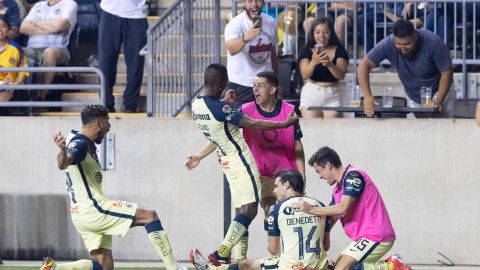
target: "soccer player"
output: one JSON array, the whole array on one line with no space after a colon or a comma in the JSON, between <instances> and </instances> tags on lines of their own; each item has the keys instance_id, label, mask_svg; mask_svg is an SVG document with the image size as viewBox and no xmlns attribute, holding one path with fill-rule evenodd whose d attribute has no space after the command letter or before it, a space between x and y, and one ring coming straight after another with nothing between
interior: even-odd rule
<instances>
[{"instance_id":1,"label":"soccer player","mask_svg":"<svg viewBox=\"0 0 480 270\"><path fill-rule=\"evenodd\" d=\"M322 147L309 159L308 164L313 167L321 179L325 179L330 186L334 185L332 203L327 207L315 207L306 201L299 201L292 203L295 210L319 216L331 216L330 222L332 227L339 218L346 233L353 241L342 253L335 265L335 270L345 270L349 269L360 270L410 270L397 256L392 256L386 261L379 261L392 247L396 238L389 216L380 193L366 172L350 165L344 168L338 155L334 150L328 147Z\"/></svg>"},{"instance_id":2,"label":"soccer player","mask_svg":"<svg viewBox=\"0 0 480 270\"><path fill-rule=\"evenodd\" d=\"M273 190L275 179L275 174L276 170L289 169L299 170L305 180L305 156L301 139L303 135L299 124L298 123L287 128L268 131L261 131L245 128L243 130L243 135L248 146L253 155L260 174L260 181L262 186L261 199L261 205L265 213L265 231L267 227L268 210L275 204L276 200ZM279 96L279 82L274 72L265 71L258 74L255 79L253 89L254 98L256 100L242 105L242 112L249 117L253 119L280 121L286 120L291 112L294 112L294 106L282 100ZM234 248L237 262L246 259L246 256L241 256L242 245L237 244Z\"/></svg>"},{"instance_id":3,"label":"soccer player","mask_svg":"<svg viewBox=\"0 0 480 270\"><path fill-rule=\"evenodd\" d=\"M47 257L40 270L71 270L75 269L90 270L102 269L107 270L113 269L114 265L112 254L112 235L125 236L130 227L145 226L150 241L163 261L167 270L177 270L178 266L173 254L167 235L155 211L140 208L134 203L123 201L115 201L107 200L104 196L102 185L102 171L97 157L95 143L101 143L105 135L110 129L109 117L107 108L102 105L88 105L81 111L82 128L80 132L73 131L65 138L59 131L54 135L54 142L61 149L57 155L58 169L66 171L66 185L71 201L71 215L73 223L82 237L87 249L95 260L80 260L75 262L56 265L53 259Z\"/></svg>"},{"instance_id":4,"label":"soccer player","mask_svg":"<svg viewBox=\"0 0 480 270\"><path fill-rule=\"evenodd\" d=\"M284 122L277 122L262 120L254 120L246 116L240 111L233 109L230 104L219 99L228 82L227 69L221 64L211 64L206 69L204 75L204 83L205 87L192 104L192 116L200 129L209 141L198 153L187 158L186 168L190 170L196 167L202 159L211 153L216 149L220 160L220 165L229 182L233 205L236 209L236 216L230 225L226 235L219 248L208 257L213 264L219 266L221 262L230 263L231 250L240 240L245 244L243 249L247 250L246 241L242 240L257 212L261 189L258 170L253 157L240 132L239 127L263 130L268 130L289 127L299 120L293 111Z\"/></svg>"},{"instance_id":5,"label":"soccer player","mask_svg":"<svg viewBox=\"0 0 480 270\"><path fill-rule=\"evenodd\" d=\"M325 207L322 203L314 199L307 197L303 197L304 187L303 177L298 171L292 170L283 170L276 173L274 192L279 201L275 204L274 209L270 214L268 220L268 251L274 257L259 259L249 259L241 263L229 265L223 265L219 267L212 266L206 259L204 259L198 250L194 249L190 251L190 260L198 270L274 270L278 269L285 270L299 269L310 270L322 270L327 268L326 250L328 250L329 244L329 232L325 232L326 218L301 212L294 211L292 207L293 203L302 200L317 208Z\"/></svg>"}]
</instances>

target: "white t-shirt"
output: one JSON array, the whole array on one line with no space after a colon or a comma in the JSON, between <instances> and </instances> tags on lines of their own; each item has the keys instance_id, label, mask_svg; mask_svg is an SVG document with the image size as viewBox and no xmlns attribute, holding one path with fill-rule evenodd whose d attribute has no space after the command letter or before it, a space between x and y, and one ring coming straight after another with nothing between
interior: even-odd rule
<instances>
[{"instance_id":1,"label":"white t-shirt","mask_svg":"<svg viewBox=\"0 0 480 270\"><path fill-rule=\"evenodd\" d=\"M147 9L146 0L102 0L100 4L101 9L111 14L124 18L129 18L133 19L146 18L147 16Z\"/></svg>"},{"instance_id":2,"label":"white t-shirt","mask_svg":"<svg viewBox=\"0 0 480 270\"><path fill-rule=\"evenodd\" d=\"M277 29L275 20L271 17L262 13L262 34L246 43L242 51L233 56L227 51L227 66L229 81L241 85L251 87L253 86L253 82L257 74L263 71L272 71L271 51L277 44L278 39L277 34ZM239 38L244 34L253 26L253 22L244 11L231 20L226 26L224 35L226 42L231 39L235 39Z\"/></svg>"},{"instance_id":3,"label":"white t-shirt","mask_svg":"<svg viewBox=\"0 0 480 270\"><path fill-rule=\"evenodd\" d=\"M62 34L34 35L29 36L27 47L36 48L46 48L51 47L62 48L66 48L68 44L70 35L77 21L77 11L78 7L76 2L72 0L61 0L61 1L51 6L45 1L38 2L30 11L25 19L35 22L44 21L63 19L67 19L70 23L70 28Z\"/></svg>"}]
</instances>

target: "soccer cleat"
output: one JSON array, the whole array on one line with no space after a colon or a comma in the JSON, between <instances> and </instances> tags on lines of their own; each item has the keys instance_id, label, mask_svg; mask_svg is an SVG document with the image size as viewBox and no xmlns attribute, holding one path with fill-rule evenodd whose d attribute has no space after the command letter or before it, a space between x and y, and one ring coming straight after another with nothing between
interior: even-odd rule
<instances>
[{"instance_id":1,"label":"soccer cleat","mask_svg":"<svg viewBox=\"0 0 480 270\"><path fill-rule=\"evenodd\" d=\"M211 268L210 262L206 259L203 256L197 248L194 248L190 250L189 255L189 259L190 261L194 266L197 270L210 270Z\"/></svg>"},{"instance_id":2,"label":"soccer cleat","mask_svg":"<svg viewBox=\"0 0 480 270\"><path fill-rule=\"evenodd\" d=\"M55 266L55 260L49 257L45 257L42 265L39 270L54 270Z\"/></svg>"},{"instance_id":3,"label":"soccer cleat","mask_svg":"<svg viewBox=\"0 0 480 270\"><path fill-rule=\"evenodd\" d=\"M411 270L411 267L404 263L398 254L395 254L391 256L386 260L387 263L391 263L393 265L393 269L396 270Z\"/></svg>"},{"instance_id":4,"label":"soccer cleat","mask_svg":"<svg viewBox=\"0 0 480 270\"><path fill-rule=\"evenodd\" d=\"M231 264L231 259L228 257L223 257L219 256L217 251L216 251L208 256L208 260L212 263L213 266L221 266L221 264Z\"/></svg>"}]
</instances>

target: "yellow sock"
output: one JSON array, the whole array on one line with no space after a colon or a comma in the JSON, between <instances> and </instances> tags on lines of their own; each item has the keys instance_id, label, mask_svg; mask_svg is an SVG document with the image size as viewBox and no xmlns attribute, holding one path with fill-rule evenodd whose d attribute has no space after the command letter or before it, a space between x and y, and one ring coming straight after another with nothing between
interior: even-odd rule
<instances>
[{"instance_id":1,"label":"yellow sock","mask_svg":"<svg viewBox=\"0 0 480 270\"><path fill-rule=\"evenodd\" d=\"M164 231L153 231L148 234L149 239L152 244L157 252L160 256L167 270L178 270L178 266L177 262L174 257L172 251L168 238L167 233Z\"/></svg>"},{"instance_id":2,"label":"yellow sock","mask_svg":"<svg viewBox=\"0 0 480 270\"><path fill-rule=\"evenodd\" d=\"M233 248L235 256L235 263L237 263L237 264L246 260L247 259L248 241L248 230L237 243Z\"/></svg>"},{"instance_id":3,"label":"yellow sock","mask_svg":"<svg viewBox=\"0 0 480 270\"><path fill-rule=\"evenodd\" d=\"M375 263L369 262L363 263L363 270L393 270L393 264L381 261L380 261ZM389 267L391 266L392 268Z\"/></svg>"},{"instance_id":4,"label":"yellow sock","mask_svg":"<svg viewBox=\"0 0 480 270\"><path fill-rule=\"evenodd\" d=\"M94 261L90 260L82 259L84 260L80 260L73 262L67 263L57 264L54 269L57 270L92 270L93 268L93 262Z\"/></svg>"},{"instance_id":5,"label":"yellow sock","mask_svg":"<svg viewBox=\"0 0 480 270\"><path fill-rule=\"evenodd\" d=\"M218 250L218 255L222 257L226 258L230 257L233 246L237 244L247 230L247 228L241 223L234 220L230 225L226 235L220 246Z\"/></svg>"}]
</instances>

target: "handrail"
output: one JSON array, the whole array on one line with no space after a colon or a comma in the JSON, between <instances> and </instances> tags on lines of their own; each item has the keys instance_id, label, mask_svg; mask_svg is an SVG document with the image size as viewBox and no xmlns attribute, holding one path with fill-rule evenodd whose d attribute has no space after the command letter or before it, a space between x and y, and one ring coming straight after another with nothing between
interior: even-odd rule
<instances>
[{"instance_id":1,"label":"handrail","mask_svg":"<svg viewBox=\"0 0 480 270\"><path fill-rule=\"evenodd\" d=\"M0 85L0 89L5 90L50 90L54 91L65 90L85 90L98 89L100 94L100 104L106 105L105 80L104 75L100 69L93 67L28 67L24 68L0 68L0 72L37 72L41 73L50 72L71 72L90 73L94 73L98 75L99 80L99 84L4 84ZM5 101L0 103L0 107L77 107L92 103L90 102L71 102L59 101L55 102L43 101Z\"/></svg>"},{"instance_id":2,"label":"handrail","mask_svg":"<svg viewBox=\"0 0 480 270\"><path fill-rule=\"evenodd\" d=\"M147 30L147 35L151 35L154 30L159 27L162 22L163 21L172 13L183 0L178 0L174 3L164 12L162 14L156 22L150 26Z\"/></svg>"}]
</instances>

